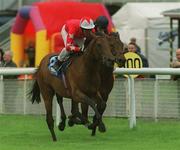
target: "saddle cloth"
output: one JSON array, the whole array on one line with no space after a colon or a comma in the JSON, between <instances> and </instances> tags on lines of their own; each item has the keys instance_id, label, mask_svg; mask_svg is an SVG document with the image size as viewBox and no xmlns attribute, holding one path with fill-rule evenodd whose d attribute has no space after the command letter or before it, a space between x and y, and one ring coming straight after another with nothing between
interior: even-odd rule
<instances>
[{"instance_id":1,"label":"saddle cloth","mask_svg":"<svg viewBox=\"0 0 180 150\"><path fill-rule=\"evenodd\" d=\"M58 60L58 56L57 55L53 55L55 56L50 57L48 67L51 73L56 76L62 78L62 74L63 76L65 72L68 67L71 63L72 62L71 59L68 59L61 64L63 65L59 66L59 68L57 72L53 67L54 65Z\"/></svg>"}]
</instances>

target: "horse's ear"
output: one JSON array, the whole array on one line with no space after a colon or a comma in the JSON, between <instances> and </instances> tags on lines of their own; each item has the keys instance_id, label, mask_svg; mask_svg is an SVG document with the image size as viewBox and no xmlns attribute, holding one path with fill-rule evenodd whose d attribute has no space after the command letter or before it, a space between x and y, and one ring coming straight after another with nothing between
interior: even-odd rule
<instances>
[{"instance_id":1,"label":"horse's ear","mask_svg":"<svg viewBox=\"0 0 180 150\"><path fill-rule=\"evenodd\" d=\"M111 35L109 36L112 36L116 38L116 39L120 39L120 36L118 32L113 32L109 34Z\"/></svg>"}]
</instances>

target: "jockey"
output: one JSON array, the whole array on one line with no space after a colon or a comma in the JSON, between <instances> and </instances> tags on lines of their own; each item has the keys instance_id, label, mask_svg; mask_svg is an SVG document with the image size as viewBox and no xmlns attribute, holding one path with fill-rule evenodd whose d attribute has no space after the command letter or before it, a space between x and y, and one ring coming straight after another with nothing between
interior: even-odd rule
<instances>
[{"instance_id":1,"label":"jockey","mask_svg":"<svg viewBox=\"0 0 180 150\"><path fill-rule=\"evenodd\" d=\"M108 26L109 22L106 16L100 16L95 20L94 25L95 23L95 31L98 32L105 32L103 33L108 34Z\"/></svg>"},{"instance_id":2,"label":"jockey","mask_svg":"<svg viewBox=\"0 0 180 150\"><path fill-rule=\"evenodd\" d=\"M57 71L62 63L64 61L67 59L71 52L78 52L83 51L84 45L84 41L89 38L91 37L91 33L95 26L93 21L91 18L87 17L84 17L79 20L77 19L68 20L64 26L62 27L61 32L62 37L64 42L65 47L63 48L58 57L58 61L54 64L53 68Z\"/></svg>"}]
</instances>

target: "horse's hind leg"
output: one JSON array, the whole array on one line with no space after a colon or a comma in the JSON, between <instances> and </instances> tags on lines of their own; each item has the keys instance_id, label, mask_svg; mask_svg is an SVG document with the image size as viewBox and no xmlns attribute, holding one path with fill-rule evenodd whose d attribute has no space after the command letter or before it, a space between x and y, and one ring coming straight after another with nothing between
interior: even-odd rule
<instances>
[{"instance_id":1,"label":"horse's hind leg","mask_svg":"<svg viewBox=\"0 0 180 150\"><path fill-rule=\"evenodd\" d=\"M54 94L52 90L45 86L44 85L42 89L41 87L42 98L43 97L45 105L46 111L46 120L47 124L52 136L53 141L57 141L57 140L54 130L54 122L52 114L52 102Z\"/></svg>"},{"instance_id":2,"label":"horse's hind leg","mask_svg":"<svg viewBox=\"0 0 180 150\"><path fill-rule=\"evenodd\" d=\"M65 111L63 105L63 97L59 96L56 92L57 101L59 105L61 113L61 121L58 126L59 130L63 131L65 127L66 123L66 116Z\"/></svg>"}]
</instances>

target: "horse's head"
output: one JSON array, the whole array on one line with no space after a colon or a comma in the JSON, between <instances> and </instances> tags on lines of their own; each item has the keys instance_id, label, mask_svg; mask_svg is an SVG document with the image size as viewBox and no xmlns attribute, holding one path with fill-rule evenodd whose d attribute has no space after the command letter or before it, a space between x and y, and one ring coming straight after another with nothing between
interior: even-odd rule
<instances>
[{"instance_id":1,"label":"horse's head","mask_svg":"<svg viewBox=\"0 0 180 150\"><path fill-rule=\"evenodd\" d=\"M100 61L105 65L109 67L112 67L114 63L115 59L115 56L112 54L110 44L109 46L108 38L107 40L106 36L94 36L94 38L91 42L91 44L90 44L92 48L91 52L93 53L94 60L96 61Z\"/></svg>"},{"instance_id":2,"label":"horse's head","mask_svg":"<svg viewBox=\"0 0 180 150\"><path fill-rule=\"evenodd\" d=\"M122 41L121 42L120 37L118 33L119 32L114 32L109 35L107 35L107 37L109 44L111 48L111 51L113 55L115 58L115 62L121 67L125 65L125 61L126 61L124 54L124 45Z\"/></svg>"}]
</instances>

